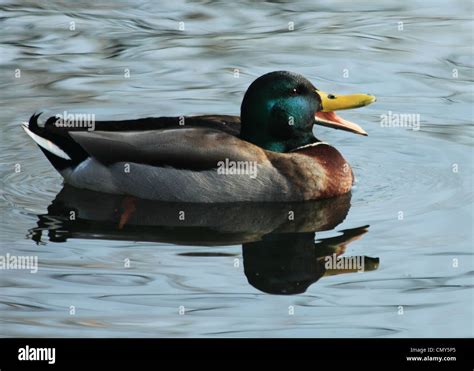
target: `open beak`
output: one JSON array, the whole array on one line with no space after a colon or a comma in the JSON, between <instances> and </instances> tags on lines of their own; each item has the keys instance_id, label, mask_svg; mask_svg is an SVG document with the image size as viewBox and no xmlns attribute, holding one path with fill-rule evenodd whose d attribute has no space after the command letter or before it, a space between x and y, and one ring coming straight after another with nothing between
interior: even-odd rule
<instances>
[{"instance_id":1,"label":"open beak","mask_svg":"<svg viewBox=\"0 0 474 371\"><path fill-rule=\"evenodd\" d=\"M316 89L316 93L320 96L322 108L321 111L316 112L315 117L316 124L336 129L348 131L366 136L367 132L358 125L342 118L336 115L334 111L361 107L366 106L376 101L376 97L368 94L335 95L326 93Z\"/></svg>"}]
</instances>

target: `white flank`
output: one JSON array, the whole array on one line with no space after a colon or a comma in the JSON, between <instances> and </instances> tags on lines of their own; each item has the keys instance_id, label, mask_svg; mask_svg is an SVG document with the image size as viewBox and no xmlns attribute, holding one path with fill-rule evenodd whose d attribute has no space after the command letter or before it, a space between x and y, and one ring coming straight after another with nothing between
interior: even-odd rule
<instances>
[{"instance_id":1,"label":"white flank","mask_svg":"<svg viewBox=\"0 0 474 371\"><path fill-rule=\"evenodd\" d=\"M26 133L40 146L46 150L59 157L67 160L71 160L71 158L60 148L52 142L34 133L28 128L28 123L23 121L22 126Z\"/></svg>"}]
</instances>

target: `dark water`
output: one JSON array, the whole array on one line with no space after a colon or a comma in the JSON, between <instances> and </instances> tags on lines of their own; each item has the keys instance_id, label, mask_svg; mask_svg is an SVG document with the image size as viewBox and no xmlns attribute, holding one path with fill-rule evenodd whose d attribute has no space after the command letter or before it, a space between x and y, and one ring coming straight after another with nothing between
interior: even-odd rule
<instances>
[{"instance_id":1,"label":"dark water","mask_svg":"<svg viewBox=\"0 0 474 371\"><path fill-rule=\"evenodd\" d=\"M442 337L473 336L473 162L472 131L473 36L472 5L470 1L352 2L339 1L258 3L176 2L161 4L122 1L100 6L97 2L5 2L0 5L1 180L1 255L38 255L39 267L37 274L24 270L1 270L0 336L172 337L177 336L305 337ZM316 136L336 146L350 162L359 181L350 196L335 201L294 205L223 205L207 208L185 205L144 203L62 188L61 178L18 125L34 112L94 112L98 120L209 113L238 114L241 99L249 83L263 73L284 69L301 73L323 90L342 93L367 92L378 96L377 104L342 115L360 124L370 133L367 138L318 127ZM364 258L365 273L327 272L322 261L333 253ZM419 127L386 127L380 122L389 112L420 115ZM175 213L185 208L187 219L178 224ZM288 210L295 211L295 220L288 221Z\"/></svg>"}]
</instances>

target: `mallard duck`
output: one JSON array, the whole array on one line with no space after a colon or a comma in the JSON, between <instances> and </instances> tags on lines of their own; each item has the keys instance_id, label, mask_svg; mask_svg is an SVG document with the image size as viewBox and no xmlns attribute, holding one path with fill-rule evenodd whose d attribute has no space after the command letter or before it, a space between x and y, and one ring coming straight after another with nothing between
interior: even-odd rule
<instances>
[{"instance_id":1,"label":"mallard duck","mask_svg":"<svg viewBox=\"0 0 474 371\"><path fill-rule=\"evenodd\" d=\"M79 188L114 194L125 194L145 199L186 202L255 202L315 200L337 196L349 192L354 180L351 168L341 154L332 146L317 139L312 132L315 124L367 135L361 127L336 115L333 111L365 106L375 101L375 97L367 94L337 95L322 92L300 74L278 70L259 77L251 84L243 98L240 117L219 115L207 116L146 118L134 120L93 122L88 126L82 121L68 121L60 116L50 117L42 127L38 125L38 115L33 115L23 127L27 134L36 142L55 168L60 172L66 183Z\"/></svg>"}]
</instances>

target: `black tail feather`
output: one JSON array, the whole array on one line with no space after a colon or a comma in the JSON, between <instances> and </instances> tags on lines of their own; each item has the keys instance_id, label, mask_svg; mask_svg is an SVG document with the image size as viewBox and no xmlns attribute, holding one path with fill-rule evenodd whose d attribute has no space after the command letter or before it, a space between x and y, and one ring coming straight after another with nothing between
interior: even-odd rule
<instances>
[{"instance_id":1,"label":"black tail feather","mask_svg":"<svg viewBox=\"0 0 474 371\"><path fill-rule=\"evenodd\" d=\"M69 156L70 160L60 157L44 148L39 146L42 151L58 172L69 167L74 167L80 163L88 157L88 154L82 148L82 147L71 138L67 130L58 128L53 124L57 121L57 117L50 117L42 128L38 124L38 119L41 113L38 114L34 113L30 118L28 124L28 129L35 134L43 138L52 142Z\"/></svg>"}]
</instances>

